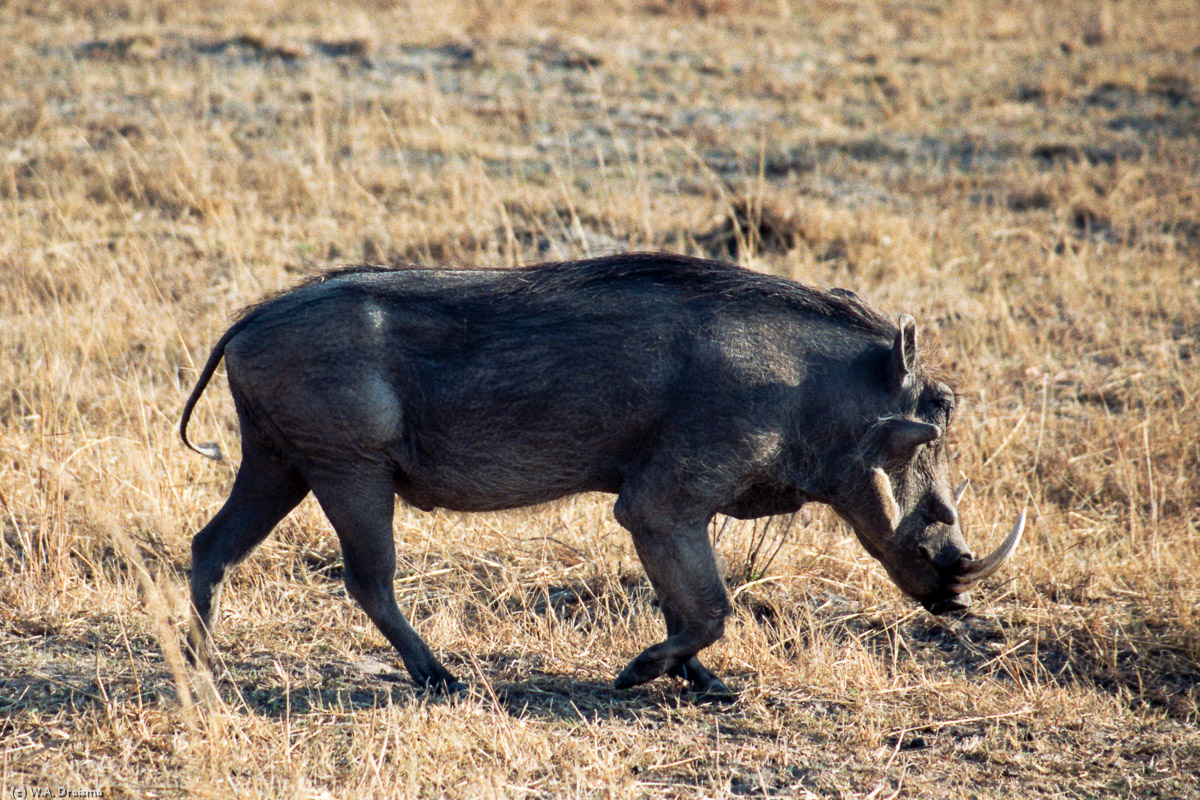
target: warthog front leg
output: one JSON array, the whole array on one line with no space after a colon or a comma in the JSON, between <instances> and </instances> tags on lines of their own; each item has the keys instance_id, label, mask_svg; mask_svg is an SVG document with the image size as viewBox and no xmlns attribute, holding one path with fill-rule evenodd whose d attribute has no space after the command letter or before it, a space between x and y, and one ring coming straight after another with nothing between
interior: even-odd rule
<instances>
[{"instance_id":1,"label":"warthog front leg","mask_svg":"<svg viewBox=\"0 0 1200 800\"><path fill-rule=\"evenodd\" d=\"M459 692L467 690L437 659L420 636L410 625L396 604L393 584L396 560L392 526L394 507L393 479L387 469L359 462L326 469L308 476L314 493L338 535L343 554L345 584L348 592L398 652L409 674L419 686L438 692Z\"/></svg>"},{"instance_id":2,"label":"warthog front leg","mask_svg":"<svg viewBox=\"0 0 1200 800\"><path fill-rule=\"evenodd\" d=\"M191 581L193 617L186 650L191 661L206 668L210 666L208 637L214 623L220 586L228 570L246 557L270 532L273 528L308 493L308 487L298 471L254 442L252 437L243 436L243 456L229 497L216 515L193 539ZM248 427L243 420L243 431Z\"/></svg>"},{"instance_id":3,"label":"warthog front leg","mask_svg":"<svg viewBox=\"0 0 1200 800\"><path fill-rule=\"evenodd\" d=\"M659 599L667 625L667 639L646 649L628 664L615 681L616 688L624 689L649 681L663 674L673 674L684 678L699 692L728 695L725 685L698 661L696 653L721 637L730 607L704 522L681 523L664 519L666 509L639 501L636 493L623 491L614 510L617 520L632 533L635 548Z\"/></svg>"}]
</instances>

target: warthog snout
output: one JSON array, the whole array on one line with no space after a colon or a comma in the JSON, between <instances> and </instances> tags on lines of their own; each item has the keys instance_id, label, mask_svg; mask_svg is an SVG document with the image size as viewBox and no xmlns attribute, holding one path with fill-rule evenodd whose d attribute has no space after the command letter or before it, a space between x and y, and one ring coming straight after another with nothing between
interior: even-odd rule
<instances>
[{"instance_id":1,"label":"warthog snout","mask_svg":"<svg viewBox=\"0 0 1200 800\"><path fill-rule=\"evenodd\" d=\"M964 593L943 598L923 601L922 605L931 613L939 616L967 611L972 606L972 599L969 593Z\"/></svg>"}]
</instances>

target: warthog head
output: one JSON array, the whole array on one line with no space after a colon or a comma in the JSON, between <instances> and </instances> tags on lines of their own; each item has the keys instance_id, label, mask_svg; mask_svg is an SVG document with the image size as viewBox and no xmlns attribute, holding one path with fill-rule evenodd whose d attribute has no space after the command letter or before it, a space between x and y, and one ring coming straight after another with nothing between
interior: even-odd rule
<instances>
[{"instance_id":1,"label":"warthog head","mask_svg":"<svg viewBox=\"0 0 1200 800\"><path fill-rule=\"evenodd\" d=\"M945 435L953 417L955 397L949 386L927 376L918 363L916 327L912 317L904 314L886 365L887 399L884 413L872 413L854 458L856 478L835 507L851 525L865 548L882 563L896 584L936 615L968 609L971 602L969 587L998 570L1014 552L1026 521L1024 511L1003 543L987 557L975 559L963 535L958 506L968 482L964 481L951 492Z\"/></svg>"}]
</instances>

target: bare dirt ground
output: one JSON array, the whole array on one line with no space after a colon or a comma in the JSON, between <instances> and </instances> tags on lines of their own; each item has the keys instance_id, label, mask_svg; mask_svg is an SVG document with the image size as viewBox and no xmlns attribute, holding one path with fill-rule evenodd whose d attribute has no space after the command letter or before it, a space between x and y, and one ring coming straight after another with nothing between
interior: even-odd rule
<instances>
[{"instance_id":1,"label":"bare dirt ground","mask_svg":"<svg viewBox=\"0 0 1200 800\"><path fill-rule=\"evenodd\" d=\"M474 797L1200 797L1200 17L1193 2L793 2L786 0L442 3L70 2L5 4L0 11L0 769L2 792L102 790L103 796ZM714 524L737 612L706 660L741 693L733 705L698 704L673 679L618 693L610 681L629 658L663 633L651 592L606 497L584 496L535 510L476 516L398 509L398 595L414 623L472 691L462 700L417 694L387 644L343 592L336 540L309 500L230 578L216 641L224 660L214 687L179 662L190 538L223 502L237 459L236 423L219 379L192 422L198 439L218 438L233 461L216 465L184 450L174 433L180 407L208 350L240 306L329 266L368 262L502 266L621 250L650 248L719 256L818 286L849 286L892 315L911 312L960 393L955 470L973 480L963 508L971 542L987 548L1024 506L1031 526L1013 566L983 586L972 617L935 619L904 599L838 520L822 507L774 522Z\"/></svg>"}]
</instances>

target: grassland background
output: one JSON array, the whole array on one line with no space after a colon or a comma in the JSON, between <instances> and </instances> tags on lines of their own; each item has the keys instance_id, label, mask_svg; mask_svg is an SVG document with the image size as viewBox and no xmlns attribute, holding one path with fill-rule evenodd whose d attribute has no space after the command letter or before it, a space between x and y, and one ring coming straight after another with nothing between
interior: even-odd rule
<instances>
[{"instance_id":1,"label":"grassland background","mask_svg":"<svg viewBox=\"0 0 1200 800\"><path fill-rule=\"evenodd\" d=\"M0 16L0 788L102 788L106 796L534 796L1199 797L1200 745L1200 22L1194 2L808 2L739 0L449 3L78 2L4 3ZM503 266L626 248L713 254L819 286L850 286L890 314L914 313L926 348L952 373L963 407L955 427L956 472L973 480L963 510L971 543L993 545L1022 506L1030 509L1028 537L1009 571L987 582L969 619L934 619L903 598L835 518L821 507L770 525L725 524L719 539L737 611L707 660L742 693L733 706L696 705L669 679L623 694L609 688L621 665L662 633L652 595L605 497L584 496L532 511L476 516L397 510L400 604L473 693L457 702L418 697L385 642L343 592L335 537L310 499L229 580L216 642L225 660L215 690L177 663L190 537L220 507L234 470L183 450L174 427L198 364L240 306L329 266L366 262ZM196 436L238 451L233 411L218 379L192 422Z\"/></svg>"}]
</instances>

